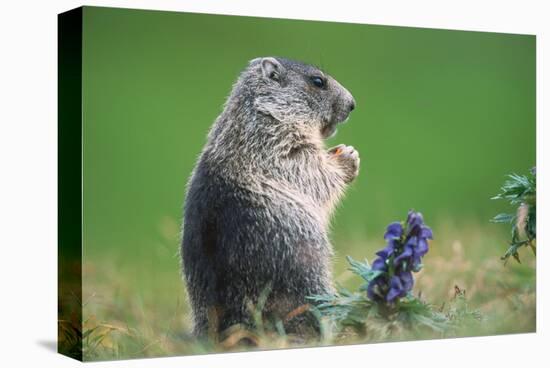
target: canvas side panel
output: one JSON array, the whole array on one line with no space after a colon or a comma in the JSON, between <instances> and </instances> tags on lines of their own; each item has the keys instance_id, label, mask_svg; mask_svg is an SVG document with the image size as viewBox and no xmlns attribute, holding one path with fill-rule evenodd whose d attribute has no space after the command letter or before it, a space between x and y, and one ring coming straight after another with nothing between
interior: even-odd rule
<instances>
[{"instance_id":1,"label":"canvas side panel","mask_svg":"<svg viewBox=\"0 0 550 368\"><path fill-rule=\"evenodd\" d=\"M82 218L82 28L83 11L81 7L58 15L58 352L78 360L82 360Z\"/></svg>"}]
</instances>

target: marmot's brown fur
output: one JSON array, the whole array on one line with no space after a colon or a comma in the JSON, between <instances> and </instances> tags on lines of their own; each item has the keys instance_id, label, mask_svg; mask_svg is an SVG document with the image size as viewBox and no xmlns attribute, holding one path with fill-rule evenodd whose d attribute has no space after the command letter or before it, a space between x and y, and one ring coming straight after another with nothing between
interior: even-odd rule
<instances>
[{"instance_id":1,"label":"marmot's brown fur","mask_svg":"<svg viewBox=\"0 0 550 368\"><path fill-rule=\"evenodd\" d=\"M236 323L250 327L254 324L250 306L258 303L263 291L267 296L263 312L264 319L283 321L286 332L304 335L317 331L317 320L307 313L290 313L308 302L306 296L332 292L331 247L327 234L330 215L347 186L358 174L359 156L353 147L341 145L327 151L322 141L335 133L337 124L344 121L356 105L352 95L334 79L315 67L283 58L265 57L252 60L237 80L221 114L215 122L189 182L185 204L182 251L184 273L194 318L194 332L200 336L209 331L220 332Z\"/></svg>"}]
</instances>

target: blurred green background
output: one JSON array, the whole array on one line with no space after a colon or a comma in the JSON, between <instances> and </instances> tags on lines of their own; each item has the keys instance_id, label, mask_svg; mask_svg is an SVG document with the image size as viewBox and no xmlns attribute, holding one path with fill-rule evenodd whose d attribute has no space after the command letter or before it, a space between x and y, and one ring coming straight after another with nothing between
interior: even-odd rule
<instances>
[{"instance_id":1,"label":"blurred green background","mask_svg":"<svg viewBox=\"0 0 550 368\"><path fill-rule=\"evenodd\" d=\"M84 221L85 293L92 294L98 276L94 269L108 262L116 270L109 281L115 289L122 280L132 279L131 295L139 296L144 289L158 290L158 300L168 301L176 297L162 292L181 293L178 251L185 186L208 131L240 71L257 56L281 56L316 64L340 81L354 96L358 104L349 121L326 146L342 143L355 146L361 154L361 171L335 216L332 237L337 256L335 269L345 269L344 253L372 257L387 223L404 218L410 207L423 212L428 225L449 224L457 228L473 223L486 224L492 216L508 208L506 204L491 200L509 172L524 173L535 164L535 36L228 16L86 7L84 13L83 86L84 102ZM506 226L488 225L504 241L509 230ZM364 238L379 241L362 249ZM436 232L436 237L444 247L445 239ZM498 249L505 250L506 244L496 244ZM492 250L497 258L501 250Z\"/></svg>"}]
</instances>

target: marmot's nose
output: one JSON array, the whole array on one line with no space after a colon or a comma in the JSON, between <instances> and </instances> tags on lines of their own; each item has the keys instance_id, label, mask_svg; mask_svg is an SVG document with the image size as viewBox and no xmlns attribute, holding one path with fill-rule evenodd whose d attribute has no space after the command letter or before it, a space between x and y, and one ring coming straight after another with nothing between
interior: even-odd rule
<instances>
[{"instance_id":1,"label":"marmot's nose","mask_svg":"<svg viewBox=\"0 0 550 368\"><path fill-rule=\"evenodd\" d=\"M355 108L355 101L356 100L352 99L349 105L349 110L350 112L354 110Z\"/></svg>"}]
</instances>

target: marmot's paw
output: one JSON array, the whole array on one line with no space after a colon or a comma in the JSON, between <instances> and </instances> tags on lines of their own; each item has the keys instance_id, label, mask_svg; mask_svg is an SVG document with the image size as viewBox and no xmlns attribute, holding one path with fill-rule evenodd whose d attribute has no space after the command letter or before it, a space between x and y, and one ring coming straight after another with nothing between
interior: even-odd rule
<instances>
[{"instance_id":1,"label":"marmot's paw","mask_svg":"<svg viewBox=\"0 0 550 368\"><path fill-rule=\"evenodd\" d=\"M348 183L352 181L357 177L359 170L360 160L358 151L352 146L348 146L341 144L332 148L328 151L332 158L334 158L339 164L343 171L344 176L344 180Z\"/></svg>"}]
</instances>

